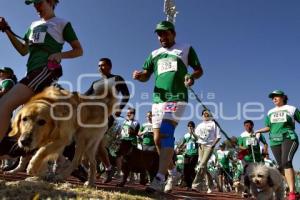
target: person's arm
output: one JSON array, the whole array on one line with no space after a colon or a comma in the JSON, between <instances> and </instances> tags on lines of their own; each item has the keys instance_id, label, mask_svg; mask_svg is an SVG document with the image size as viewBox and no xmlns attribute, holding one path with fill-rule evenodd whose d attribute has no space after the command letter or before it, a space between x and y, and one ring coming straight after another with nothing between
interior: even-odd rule
<instances>
[{"instance_id":1,"label":"person's arm","mask_svg":"<svg viewBox=\"0 0 300 200\"><path fill-rule=\"evenodd\" d=\"M58 62L56 63L60 63L62 59L75 58L83 55L83 50L80 43L72 26L70 22L68 22L65 26L63 32L63 36L64 40L70 44L71 48L71 50L63 52L54 53L49 56L48 60L52 60Z\"/></svg>"},{"instance_id":2,"label":"person's arm","mask_svg":"<svg viewBox=\"0 0 300 200\"><path fill-rule=\"evenodd\" d=\"M121 76L116 76L116 89L118 93L119 91L122 95L122 99L120 105L120 111L125 107L128 102L130 98L130 95L129 90L125 81Z\"/></svg>"},{"instance_id":3,"label":"person's arm","mask_svg":"<svg viewBox=\"0 0 300 200\"><path fill-rule=\"evenodd\" d=\"M199 138L195 133L195 129L190 132L193 138L194 137L197 141Z\"/></svg>"},{"instance_id":4,"label":"person's arm","mask_svg":"<svg viewBox=\"0 0 300 200\"><path fill-rule=\"evenodd\" d=\"M139 130L138 135L139 136L143 136L144 135L143 130L144 132L144 126L142 125Z\"/></svg>"},{"instance_id":5,"label":"person's arm","mask_svg":"<svg viewBox=\"0 0 300 200\"><path fill-rule=\"evenodd\" d=\"M75 58L83 55L83 50L79 41L77 40L75 40L69 43L72 49L68 51L56 53L50 55L48 59L56 61L58 63L60 63L62 59Z\"/></svg>"},{"instance_id":6,"label":"person's arm","mask_svg":"<svg viewBox=\"0 0 300 200\"><path fill-rule=\"evenodd\" d=\"M146 70L141 71L135 70L133 73L132 78L133 76L133 79L143 82L144 82L148 81L151 75L150 71Z\"/></svg>"},{"instance_id":7,"label":"person's arm","mask_svg":"<svg viewBox=\"0 0 300 200\"><path fill-rule=\"evenodd\" d=\"M262 128L258 130L257 129L255 133L265 133L270 131L270 127L265 127L263 128Z\"/></svg>"},{"instance_id":8,"label":"person's arm","mask_svg":"<svg viewBox=\"0 0 300 200\"><path fill-rule=\"evenodd\" d=\"M261 143L262 141L263 145L263 153L266 154L268 153L268 145L266 140L264 136L261 134L259 139Z\"/></svg>"},{"instance_id":9,"label":"person's arm","mask_svg":"<svg viewBox=\"0 0 300 200\"><path fill-rule=\"evenodd\" d=\"M195 51L192 47L190 47L188 57L188 63L193 69L193 73L191 75L187 75L185 78L185 85L188 86L192 86L194 84L194 80L200 78L203 74L203 70L198 58L198 57Z\"/></svg>"}]
</instances>

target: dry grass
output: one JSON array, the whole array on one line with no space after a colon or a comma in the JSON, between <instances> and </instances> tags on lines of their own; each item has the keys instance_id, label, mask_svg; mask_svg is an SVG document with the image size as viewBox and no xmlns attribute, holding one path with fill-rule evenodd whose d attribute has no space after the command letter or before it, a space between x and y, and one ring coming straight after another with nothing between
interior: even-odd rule
<instances>
[{"instance_id":1,"label":"dry grass","mask_svg":"<svg viewBox=\"0 0 300 200\"><path fill-rule=\"evenodd\" d=\"M141 194L135 194L123 193L111 191L105 191L100 189L90 188L86 188L81 186L64 183L56 184L40 181L26 180L21 181L11 181L13 182L1 181L0 184L0 199L11 200L9 199L27 200L32 199L36 200L41 199L77 199L75 200L84 199L98 199L117 200L121 199L128 200L149 200L153 198L148 197L147 194L139 192Z\"/></svg>"}]
</instances>

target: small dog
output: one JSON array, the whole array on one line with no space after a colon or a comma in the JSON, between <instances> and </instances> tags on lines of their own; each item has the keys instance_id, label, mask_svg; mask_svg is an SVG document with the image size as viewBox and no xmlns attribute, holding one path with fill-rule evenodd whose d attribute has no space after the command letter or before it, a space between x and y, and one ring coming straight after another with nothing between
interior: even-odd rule
<instances>
[{"instance_id":1,"label":"small dog","mask_svg":"<svg viewBox=\"0 0 300 200\"><path fill-rule=\"evenodd\" d=\"M146 185L148 181L146 176L148 171L150 177L150 181L152 181L156 174L158 170L159 158L158 153L155 151L143 151L134 147L132 147L132 149L128 154L124 156L122 163L122 168L123 176L121 182L116 186L122 187L124 186L130 173L131 172L140 173L140 184L145 185Z\"/></svg>"},{"instance_id":2,"label":"small dog","mask_svg":"<svg viewBox=\"0 0 300 200\"><path fill-rule=\"evenodd\" d=\"M234 180L233 183L233 187L235 190L235 192L241 194L243 192L244 188L244 187L240 180Z\"/></svg>"},{"instance_id":3,"label":"small dog","mask_svg":"<svg viewBox=\"0 0 300 200\"><path fill-rule=\"evenodd\" d=\"M88 181L84 184L88 186L93 186L95 182L96 170L96 161L95 156L98 145L107 129L107 119L112 113L117 103L117 97L115 93L115 80L113 79L105 84L102 89L97 91L98 96L86 96L82 95L55 87L48 87L40 93L31 98L17 114L12 123L12 130L8 136L19 136L18 145L28 151L37 150L28 165L27 170L28 174L42 177L46 176L48 160L56 160L62 153L65 147L71 143L74 138L76 145L74 157L70 166L66 168L57 175L56 179L61 180L70 175L73 170L77 168L84 156L88 159L90 167Z\"/></svg>"},{"instance_id":4,"label":"small dog","mask_svg":"<svg viewBox=\"0 0 300 200\"><path fill-rule=\"evenodd\" d=\"M261 200L283 200L284 198L284 181L282 176L278 169L272 167L268 167L262 164L252 164L247 167L246 171L246 175L245 179L249 180L250 186L250 192L256 199Z\"/></svg>"}]
</instances>

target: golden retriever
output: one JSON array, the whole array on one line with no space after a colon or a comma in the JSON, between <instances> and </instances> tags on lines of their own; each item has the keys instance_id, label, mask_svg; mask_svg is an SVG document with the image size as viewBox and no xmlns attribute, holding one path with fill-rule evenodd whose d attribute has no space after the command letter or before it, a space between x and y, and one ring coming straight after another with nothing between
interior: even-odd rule
<instances>
[{"instance_id":1,"label":"golden retriever","mask_svg":"<svg viewBox=\"0 0 300 200\"><path fill-rule=\"evenodd\" d=\"M85 184L89 186L94 185L96 172L96 164L95 155L98 145L107 129L107 120L117 105L117 100L115 90L115 79L109 79L103 87L98 89L96 95L92 96L86 96L53 87L49 87L40 93L31 98L17 114L12 123L12 130L8 136L19 136L18 145L22 148L29 150L37 149L37 151L30 161L27 170L27 174L38 176L44 176L47 169L47 160L56 158L61 155L65 147L74 139L76 143L76 148L74 157L70 166L65 169L58 175L57 179L65 179L73 170L77 168L80 163L83 156L88 159L90 168L89 173L88 180Z\"/></svg>"}]
</instances>

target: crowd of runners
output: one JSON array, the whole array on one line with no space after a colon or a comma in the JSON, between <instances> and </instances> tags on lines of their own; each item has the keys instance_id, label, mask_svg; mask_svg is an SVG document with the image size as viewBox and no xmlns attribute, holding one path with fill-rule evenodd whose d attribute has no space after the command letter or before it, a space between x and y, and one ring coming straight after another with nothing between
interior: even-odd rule
<instances>
[{"instance_id":1,"label":"crowd of runners","mask_svg":"<svg viewBox=\"0 0 300 200\"><path fill-rule=\"evenodd\" d=\"M154 175L150 174L151 169L140 172L147 181L144 180L140 183L147 184L146 191L151 192L171 192L174 185L185 187L189 190L204 191L208 193L215 191L226 192L235 190L246 196L252 195L244 178L247 167L253 163L263 163L269 167L277 168L285 176L287 196L290 200L296 199L297 193L296 187L299 193L299 173L294 172L293 163L293 158L298 148L299 143L295 128L295 122L300 123L300 113L297 108L288 104L288 97L283 91L277 90L270 93L269 97L276 106L267 113L265 121L265 127L254 131L254 123L250 119L244 122L244 132L237 137L232 137L226 140L222 139L222 131L209 110L205 109L201 112L202 119L197 122L191 121L180 121L188 101L188 89L204 74L196 52L191 45L175 42L176 34L174 23L167 21L160 21L154 29L158 37L161 47L151 52L145 62L141 70L133 70L132 79L142 82L147 82L153 73L155 81L153 95L152 111L145 113L146 123L139 123L144 120L135 118L136 112L135 108L128 107L125 116L121 114L129 99L129 91L124 80L121 76L112 74L112 61L108 58L101 58L98 64L101 78L92 83L85 95L93 95L99 86L107 79L113 78L118 82L116 90L123 95L120 105L116 113L109 117L108 129L104 138L99 145L98 160L100 173L102 168L106 176L103 182L108 184L114 176L122 175L125 166L132 171L131 179L136 179L136 170L129 158L135 155L143 155L135 162L147 163L147 155L157 155L157 161L153 166L156 171ZM54 10L59 0L25 0L26 5L33 4L41 19L32 23L22 40L18 38L4 18L0 18L0 30L5 32L12 44L21 55L29 54L26 76L18 82L12 68L6 67L0 69L1 82L0 101L0 135L2 140L7 136L12 112L18 107L26 102L33 96L52 84L62 75L61 59L74 58L83 55L83 50L70 22L55 16ZM187 132L181 141L175 144L175 130L178 123L187 123ZM72 175L80 176L84 180L85 168L84 164ZM65 41L70 44L71 50L62 52L62 48ZM3 163L3 171L11 168L9 161ZM269 158L270 148L276 161ZM267 142L264 135L267 132L271 138ZM72 143L71 147L76 148L76 144Z\"/></svg>"}]
</instances>

